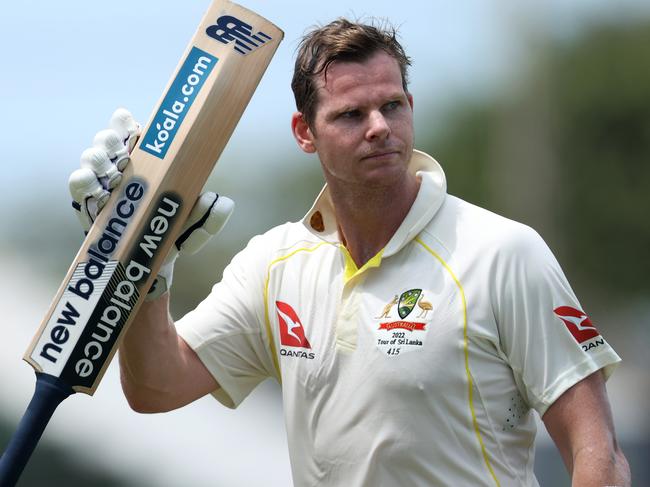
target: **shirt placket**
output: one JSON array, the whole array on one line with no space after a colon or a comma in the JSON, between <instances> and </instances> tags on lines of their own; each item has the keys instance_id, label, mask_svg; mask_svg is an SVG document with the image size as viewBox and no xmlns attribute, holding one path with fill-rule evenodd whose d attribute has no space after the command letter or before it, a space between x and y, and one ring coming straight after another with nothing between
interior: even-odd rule
<instances>
[{"instance_id":1,"label":"shirt placket","mask_svg":"<svg viewBox=\"0 0 650 487\"><path fill-rule=\"evenodd\" d=\"M340 247L345 263L345 270L343 274L344 282L337 314L336 325L336 341L337 349L346 352L353 352L357 346L358 324L359 312L362 306L364 283L369 271L374 268L379 267L382 259L383 249L359 269L354 262L346 248L342 244Z\"/></svg>"}]
</instances>

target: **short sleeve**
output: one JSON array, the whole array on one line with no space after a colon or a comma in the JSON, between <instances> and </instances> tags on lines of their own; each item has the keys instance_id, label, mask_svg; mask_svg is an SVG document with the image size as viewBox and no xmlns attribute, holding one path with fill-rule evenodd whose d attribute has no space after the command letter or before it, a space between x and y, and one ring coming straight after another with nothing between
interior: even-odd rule
<instances>
[{"instance_id":1,"label":"short sleeve","mask_svg":"<svg viewBox=\"0 0 650 487\"><path fill-rule=\"evenodd\" d=\"M621 359L598 331L580 305L555 257L542 239L534 230L522 225L517 225L500 248L493 275L494 280L492 302L497 322L500 344L513 372L520 391L530 406L537 410L540 415L566 390L595 371L603 369L607 378Z\"/></svg>"},{"instance_id":2,"label":"short sleeve","mask_svg":"<svg viewBox=\"0 0 650 487\"><path fill-rule=\"evenodd\" d=\"M258 384L268 377L276 376L265 330L264 291L264 271L262 237L255 237L242 252L236 255L224 271L223 279L213 287L210 294L192 311L176 322L176 327L179 334L197 354L201 360L220 385L220 389L213 393L214 397L229 408L236 408Z\"/></svg>"}]
</instances>

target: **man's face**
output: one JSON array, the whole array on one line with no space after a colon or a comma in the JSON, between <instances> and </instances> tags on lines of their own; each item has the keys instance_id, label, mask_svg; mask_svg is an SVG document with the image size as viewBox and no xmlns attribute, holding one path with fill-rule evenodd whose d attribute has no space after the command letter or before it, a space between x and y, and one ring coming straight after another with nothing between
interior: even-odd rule
<instances>
[{"instance_id":1,"label":"man's face","mask_svg":"<svg viewBox=\"0 0 650 487\"><path fill-rule=\"evenodd\" d=\"M366 187L384 187L393 184L405 175L413 147L413 122L412 97L404 91L400 69L396 60L383 51L379 51L363 63L351 62L333 62L327 70L327 76L321 75L317 81L318 93L318 104L312 127L308 127L299 114L294 114L293 129L299 144L306 152L318 152L327 182L331 185L362 185Z\"/></svg>"}]
</instances>

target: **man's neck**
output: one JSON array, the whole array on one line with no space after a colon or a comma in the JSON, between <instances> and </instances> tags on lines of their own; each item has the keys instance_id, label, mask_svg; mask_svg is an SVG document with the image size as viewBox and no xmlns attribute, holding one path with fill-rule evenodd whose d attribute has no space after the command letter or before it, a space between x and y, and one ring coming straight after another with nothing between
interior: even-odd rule
<instances>
[{"instance_id":1,"label":"man's neck","mask_svg":"<svg viewBox=\"0 0 650 487\"><path fill-rule=\"evenodd\" d=\"M336 184L328 184L330 193L336 213L341 241L345 245L358 268L362 266L384 248L398 229L409 211L418 193L420 182L414 175L408 174L402 180L390 187L354 188L347 187L343 188Z\"/></svg>"}]
</instances>

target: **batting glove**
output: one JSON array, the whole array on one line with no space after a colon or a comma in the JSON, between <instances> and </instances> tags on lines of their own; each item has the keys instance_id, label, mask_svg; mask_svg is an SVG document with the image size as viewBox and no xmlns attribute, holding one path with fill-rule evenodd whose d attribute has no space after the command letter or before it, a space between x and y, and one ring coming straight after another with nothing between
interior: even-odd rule
<instances>
[{"instance_id":1,"label":"batting glove","mask_svg":"<svg viewBox=\"0 0 650 487\"><path fill-rule=\"evenodd\" d=\"M157 299L171 288L174 264L179 255L192 255L196 253L215 235L225 226L234 209L234 202L230 199L212 192L206 192L201 195L195 204L180 234L158 272L158 276L151 287L146 299L151 300Z\"/></svg>"},{"instance_id":2,"label":"batting glove","mask_svg":"<svg viewBox=\"0 0 650 487\"><path fill-rule=\"evenodd\" d=\"M120 108L113 113L109 124L110 128L97 133L93 141L93 146L81 154L81 168L74 171L69 177L69 188L73 199L72 205L86 235L113 191L122 181L122 172L130 161L130 155L141 133L141 127L127 110ZM212 236L216 235L227 222L234 209L234 202L230 199L212 192L208 192L201 195L192 209L180 235L164 261L145 300L155 300L170 289L172 281L174 263L180 254L192 255L200 250Z\"/></svg>"},{"instance_id":3,"label":"batting glove","mask_svg":"<svg viewBox=\"0 0 650 487\"><path fill-rule=\"evenodd\" d=\"M122 172L130 160L130 154L141 133L141 127L134 119L130 112L122 108L115 111L110 120L110 128L97 133L93 140L93 146L85 150L81 156L81 167L71 174L69 180L69 187L73 200L72 205L85 233L89 230L97 216L108 200L111 190L118 186L122 178Z\"/></svg>"}]
</instances>

